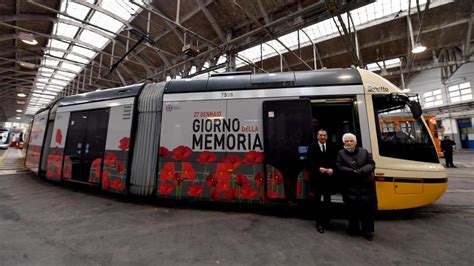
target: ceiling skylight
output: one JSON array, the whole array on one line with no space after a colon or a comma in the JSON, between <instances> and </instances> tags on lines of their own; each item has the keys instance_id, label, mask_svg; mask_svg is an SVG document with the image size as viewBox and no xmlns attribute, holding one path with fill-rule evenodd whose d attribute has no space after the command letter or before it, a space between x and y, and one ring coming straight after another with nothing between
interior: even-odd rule
<instances>
[{"instance_id":1,"label":"ceiling skylight","mask_svg":"<svg viewBox=\"0 0 474 266\"><path fill-rule=\"evenodd\" d=\"M85 59L87 58L77 56L72 54L68 54L65 58L69 60L77 62L86 64L89 63L90 59Z\"/></svg>"},{"instance_id":2,"label":"ceiling skylight","mask_svg":"<svg viewBox=\"0 0 474 266\"><path fill-rule=\"evenodd\" d=\"M357 29L366 28L368 23L376 21L381 24L384 19L393 19L394 16L401 11L406 11L408 8L408 0L381 0L351 11L351 16ZM261 58L264 59L278 55L278 53L285 53L288 51L275 40L273 40L263 44L252 47L238 53L238 56L246 59L251 62L258 62ZM327 39L333 38L339 34L333 19L330 18L302 29L316 44ZM296 31L278 38L288 47L293 50L298 46L298 35ZM300 33L300 46L303 47L311 44L305 34ZM241 60L237 60L237 67L248 64ZM347 23L348 19L346 13L341 15L342 19ZM420 0L418 4L424 5L427 0ZM432 3L429 8L432 8L443 3L436 4ZM415 3L412 0L412 9ZM336 23L338 23L336 18Z\"/></svg>"},{"instance_id":3,"label":"ceiling skylight","mask_svg":"<svg viewBox=\"0 0 474 266\"><path fill-rule=\"evenodd\" d=\"M73 2L69 1L66 6L63 2L61 6L61 11L65 12L69 15L80 20L84 20L89 12L90 8ZM87 1L91 3L95 2L93 0L92 0Z\"/></svg>"},{"instance_id":4,"label":"ceiling skylight","mask_svg":"<svg viewBox=\"0 0 474 266\"><path fill-rule=\"evenodd\" d=\"M46 55L42 60L41 66L39 66L36 80L33 88L35 88L29 100L26 114L34 114L40 107L54 99L56 94L64 89L97 55L96 50L101 50L108 45L109 41L117 37L109 32L119 33L126 25L141 9L127 0L104 0L100 1L90 0L84 1L90 4L100 3L100 7L105 10L114 14L118 18L114 18L106 14L95 10L78 2L74 2L67 0L61 0L60 11L68 15L58 15L59 22L54 24L52 34L55 38L49 40L46 51ZM78 22L76 19L88 21L93 31L76 26ZM136 0L139 4L143 4L143 0ZM108 32L101 30L105 28ZM86 46L91 44L91 48ZM78 41L83 44L77 44ZM75 41L69 42L70 39Z\"/></svg>"},{"instance_id":5,"label":"ceiling skylight","mask_svg":"<svg viewBox=\"0 0 474 266\"><path fill-rule=\"evenodd\" d=\"M395 58L395 59L386 60L384 61L380 61L376 63L373 63L367 64L367 69L371 71L377 71L382 69L378 66L380 65L383 68L385 65L385 69L393 68L395 67L399 67L401 62L399 58Z\"/></svg>"},{"instance_id":6,"label":"ceiling skylight","mask_svg":"<svg viewBox=\"0 0 474 266\"><path fill-rule=\"evenodd\" d=\"M80 35L79 40L85 43L87 43L97 47L101 49L102 48L108 43L109 39L106 38L101 35L98 34L88 30L83 30L82 34Z\"/></svg>"}]
</instances>

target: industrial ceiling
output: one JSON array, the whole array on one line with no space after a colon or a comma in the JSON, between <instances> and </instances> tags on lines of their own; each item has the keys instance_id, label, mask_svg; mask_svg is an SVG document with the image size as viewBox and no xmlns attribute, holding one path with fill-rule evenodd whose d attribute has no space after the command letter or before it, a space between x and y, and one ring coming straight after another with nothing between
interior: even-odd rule
<instances>
[{"instance_id":1,"label":"industrial ceiling","mask_svg":"<svg viewBox=\"0 0 474 266\"><path fill-rule=\"evenodd\" d=\"M32 114L56 98L67 95L149 81L160 81L172 78L194 77L216 71L251 70L255 72L269 72L351 67L368 68L384 76L401 87L418 71L439 67L443 78L448 78L464 63L472 61L472 25L473 21L472 0L449 1L445 0L430 1L292 0L64 0L2 0L0 6L0 121L29 122ZM418 44L424 44L428 50L415 55L410 51Z\"/></svg>"}]
</instances>

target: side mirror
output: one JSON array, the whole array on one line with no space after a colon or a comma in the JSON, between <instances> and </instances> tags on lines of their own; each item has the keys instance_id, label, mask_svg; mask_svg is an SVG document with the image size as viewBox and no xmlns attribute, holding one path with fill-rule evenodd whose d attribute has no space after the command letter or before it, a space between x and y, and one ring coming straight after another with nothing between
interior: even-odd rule
<instances>
[{"instance_id":1,"label":"side mirror","mask_svg":"<svg viewBox=\"0 0 474 266\"><path fill-rule=\"evenodd\" d=\"M421 117L422 113L422 109L420 103L416 101L410 101L409 103L409 107L412 113L414 119L419 119Z\"/></svg>"}]
</instances>

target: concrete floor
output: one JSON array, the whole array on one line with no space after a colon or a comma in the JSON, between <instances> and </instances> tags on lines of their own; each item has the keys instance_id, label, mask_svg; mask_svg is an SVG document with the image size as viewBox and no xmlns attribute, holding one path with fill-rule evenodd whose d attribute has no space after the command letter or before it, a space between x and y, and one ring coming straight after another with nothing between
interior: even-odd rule
<instances>
[{"instance_id":1,"label":"concrete floor","mask_svg":"<svg viewBox=\"0 0 474 266\"><path fill-rule=\"evenodd\" d=\"M291 216L277 216L270 213L229 211L227 207L219 210L165 207L161 204L143 202L106 195L83 189L76 189L47 183L27 173L8 173L0 176L0 265L224 265L411 265L415 264L474 265L474 152L455 153L455 162L460 168L449 170L449 189L441 199L432 205L412 210L380 213L376 223L376 237L371 243L360 237L351 237L345 234L346 223L344 219L332 219L333 229L323 234L317 232L312 221L301 215Z\"/></svg>"}]
</instances>

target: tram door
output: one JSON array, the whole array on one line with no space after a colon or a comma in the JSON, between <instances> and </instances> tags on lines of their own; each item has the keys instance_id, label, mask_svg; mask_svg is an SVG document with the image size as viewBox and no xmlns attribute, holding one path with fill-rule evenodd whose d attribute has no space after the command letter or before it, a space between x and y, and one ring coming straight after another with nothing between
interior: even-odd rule
<instances>
[{"instance_id":1,"label":"tram door","mask_svg":"<svg viewBox=\"0 0 474 266\"><path fill-rule=\"evenodd\" d=\"M307 150L312 141L312 121L311 104L308 99L297 99L293 100L283 100L267 101L263 102L264 146L264 156L266 165L270 165L280 171L283 176L286 196L289 200L295 199L296 195L296 184L298 175L304 168Z\"/></svg>"},{"instance_id":2,"label":"tram door","mask_svg":"<svg viewBox=\"0 0 474 266\"><path fill-rule=\"evenodd\" d=\"M68 130L67 140L65 150L65 155L70 157L72 167L71 178L73 180L84 182L88 182L89 178L90 169L93 161L98 158L103 158L104 154L108 121L109 117L109 109L101 109L97 110L71 113Z\"/></svg>"}]
</instances>

